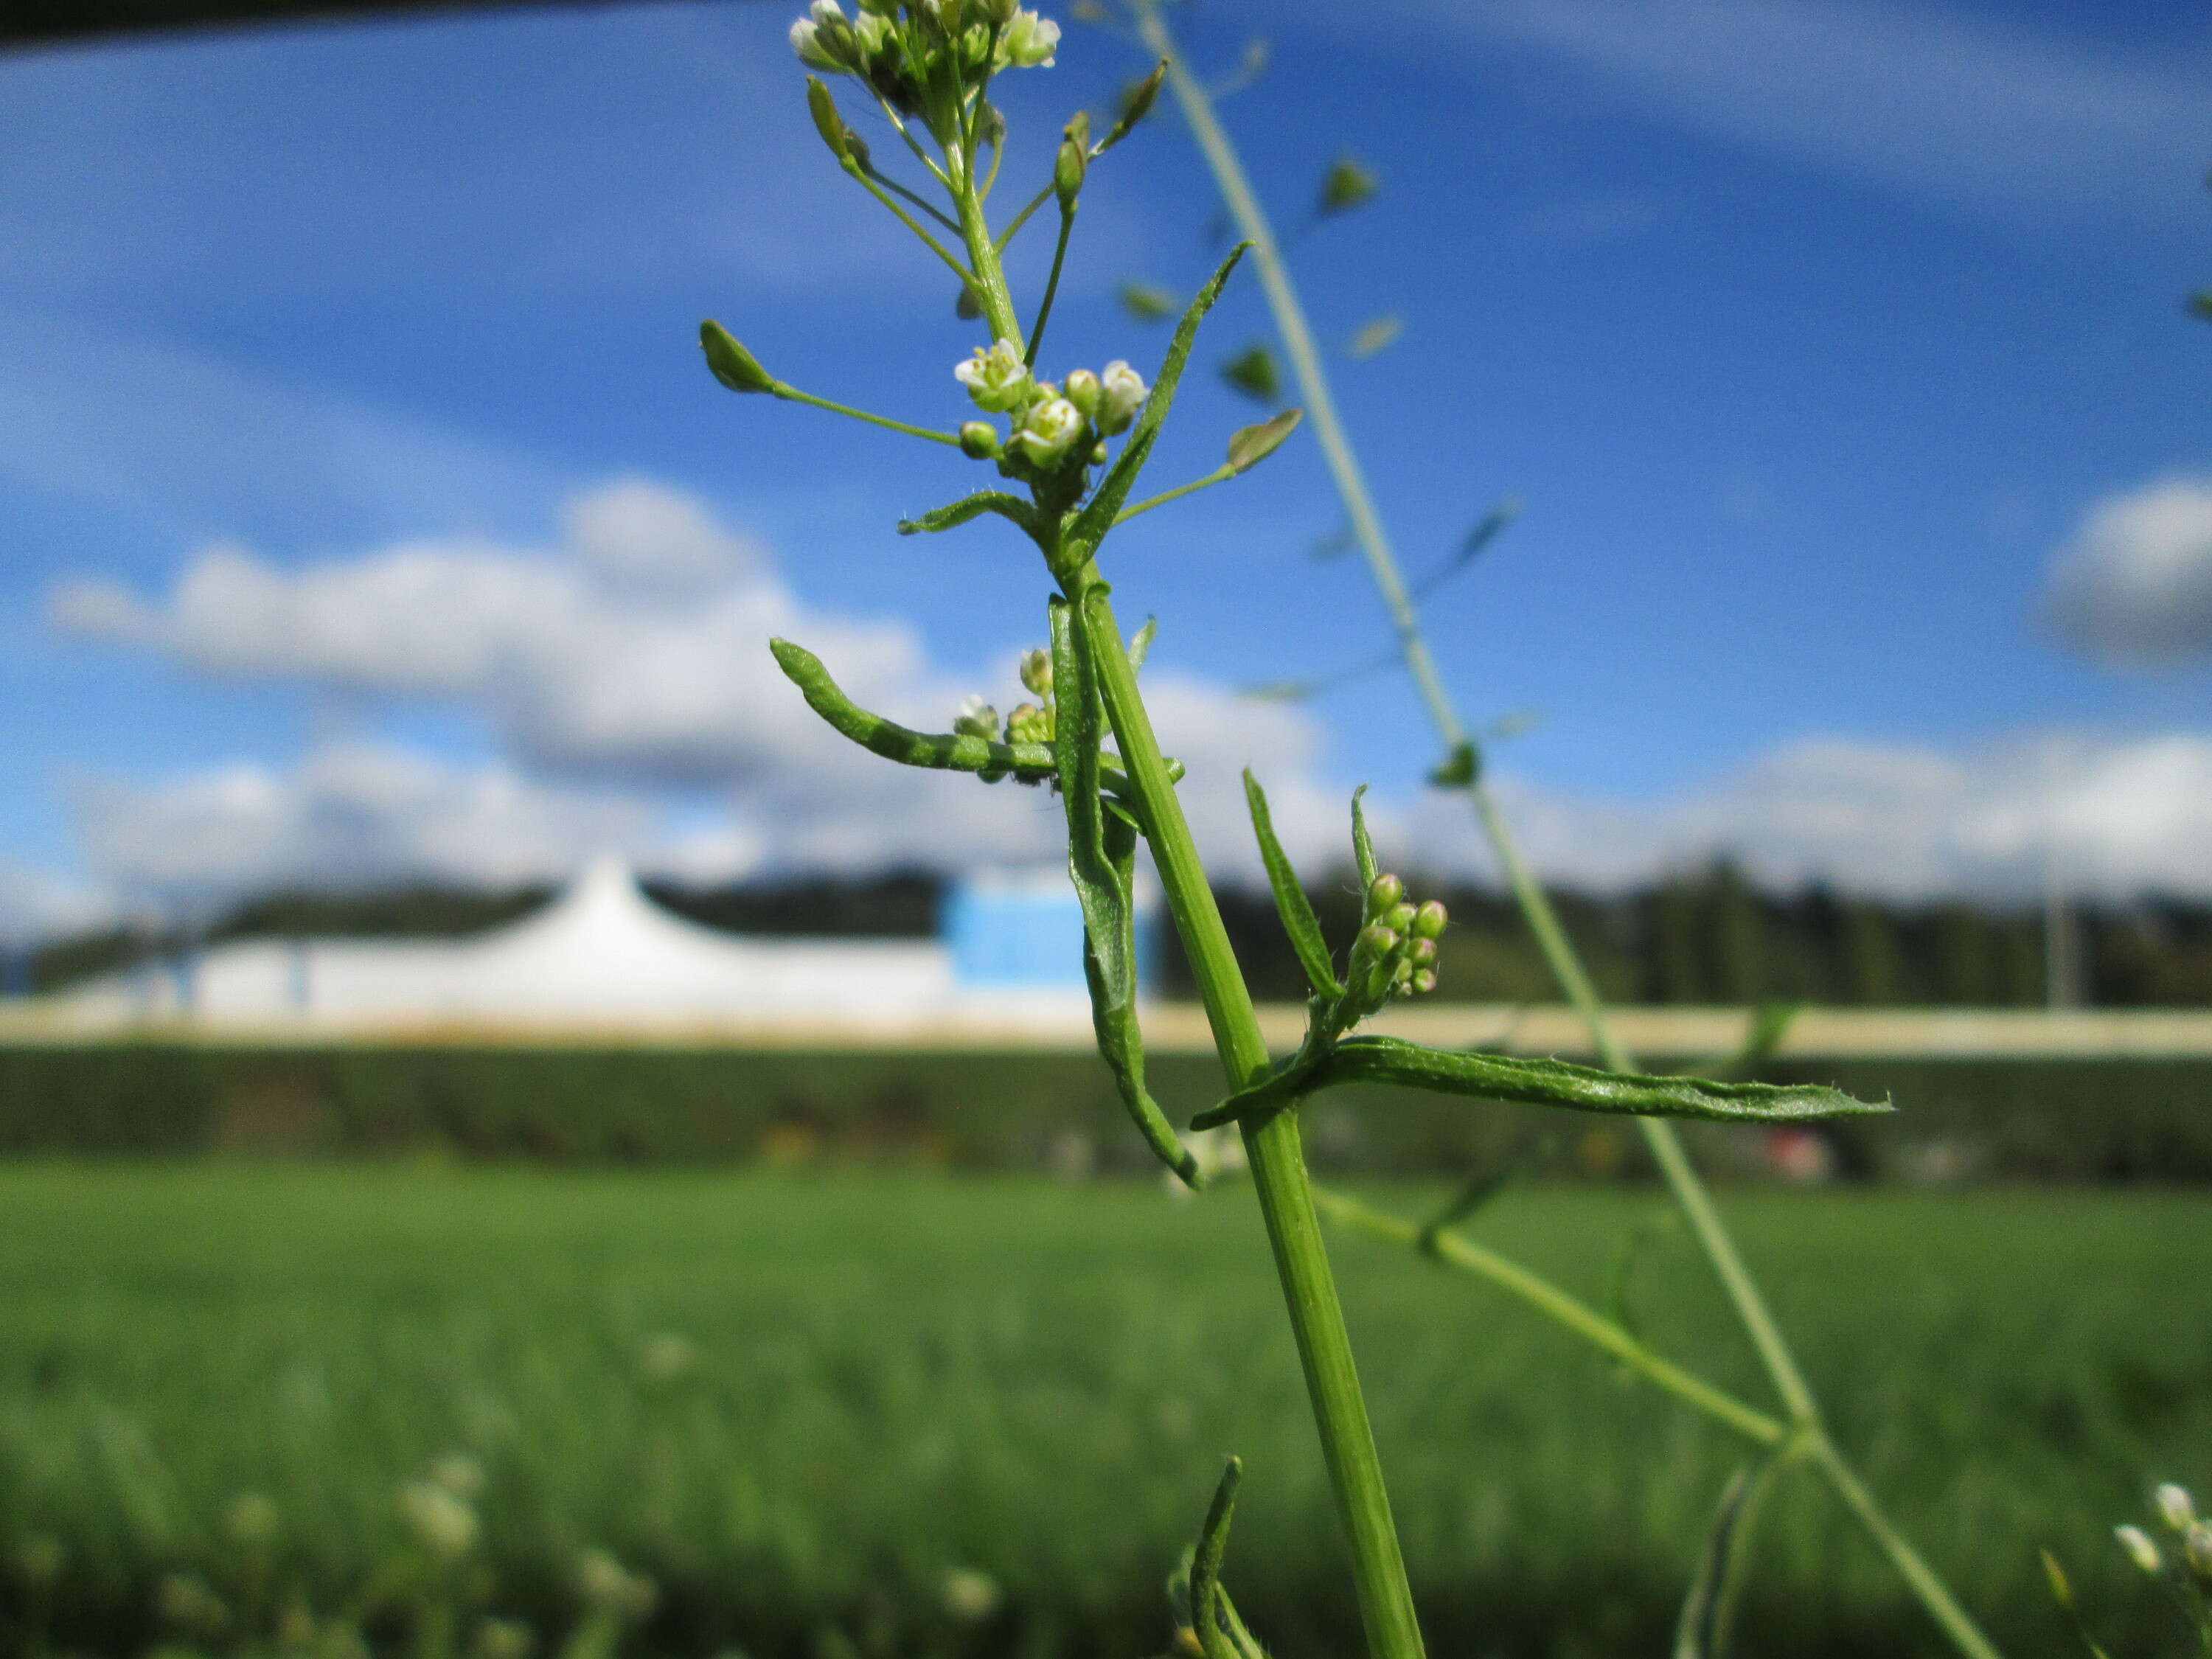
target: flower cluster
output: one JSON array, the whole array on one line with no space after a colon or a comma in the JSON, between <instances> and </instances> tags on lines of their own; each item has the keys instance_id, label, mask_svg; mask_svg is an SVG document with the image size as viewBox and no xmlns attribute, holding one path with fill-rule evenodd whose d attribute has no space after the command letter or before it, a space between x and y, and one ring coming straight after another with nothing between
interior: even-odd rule
<instances>
[{"instance_id":1,"label":"flower cluster","mask_svg":"<svg viewBox=\"0 0 2212 1659\"><path fill-rule=\"evenodd\" d=\"M2168 1530L2178 1537L2179 1560L2201 1586L2212 1586L2212 1524L2196 1515L2191 1493L2177 1483L2162 1483L2154 1492L2154 1506ZM2148 1576L2159 1577L2168 1565L2165 1553L2143 1528L2124 1523L2113 1528L2116 1539L2135 1565Z\"/></svg>"},{"instance_id":2,"label":"flower cluster","mask_svg":"<svg viewBox=\"0 0 2212 1659\"><path fill-rule=\"evenodd\" d=\"M1435 989L1438 940L1449 920L1444 905L1432 899L1417 906L1407 901L1404 882L1394 873L1377 874L1364 895L1364 924L1352 945L1346 989L1354 1004L1370 1012L1379 1008L1393 995L1425 994Z\"/></svg>"},{"instance_id":3,"label":"flower cluster","mask_svg":"<svg viewBox=\"0 0 2212 1659\"><path fill-rule=\"evenodd\" d=\"M1001 339L957 366L953 373L981 410L1012 416L1011 433L1004 437L988 422L971 421L959 429L962 446L972 457L1001 460L1003 471L1055 472L1073 454L1103 460L1103 441L1127 430L1148 394L1143 377L1125 361L1111 362L1102 374L1078 368L1060 384L1034 380L1017 342Z\"/></svg>"},{"instance_id":4,"label":"flower cluster","mask_svg":"<svg viewBox=\"0 0 2212 1659\"><path fill-rule=\"evenodd\" d=\"M943 85L941 69L948 53L957 60L958 83L964 88L1005 68L1051 67L1060 33L1058 24L1004 0L859 0L858 15L848 20L836 0L812 0L809 15L791 25L790 41L804 64L821 71L856 76L895 108L908 115L927 115L932 90Z\"/></svg>"},{"instance_id":5,"label":"flower cluster","mask_svg":"<svg viewBox=\"0 0 2212 1659\"><path fill-rule=\"evenodd\" d=\"M1003 736L1007 743L1050 743L1055 732L1052 668L1048 653L1040 647L1024 652L1018 669L1022 684L1039 702L1018 703L1006 718ZM1000 716L995 708L979 695L970 695L962 702L951 727L955 733L997 742L1001 737Z\"/></svg>"}]
</instances>

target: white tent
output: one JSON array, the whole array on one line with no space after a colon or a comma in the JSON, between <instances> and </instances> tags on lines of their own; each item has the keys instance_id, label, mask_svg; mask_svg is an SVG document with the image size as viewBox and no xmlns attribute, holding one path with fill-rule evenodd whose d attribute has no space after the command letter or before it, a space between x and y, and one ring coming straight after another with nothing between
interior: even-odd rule
<instances>
[{"instance_id":1,"label":"white tent","mask_svg":"<svg viewBox=\"0 0 2212 1659\"><path fill-rule=\"evenodd\" d=\"M597 861L544 909L499 930L461 940L255 939L223 944L187 959L123 971L40 1002L73 1024L177 1018L214 1024L305 1023L313 1025L590 1024L820 1024L898 1030L921 1025L1033 1018L1055 1024L1088 1019L1073 934L1065 969L1044 982L963 982L954 950L939 940L736 937L678 917L650 901L621 860Z\"/></svg>"}]
</instances>

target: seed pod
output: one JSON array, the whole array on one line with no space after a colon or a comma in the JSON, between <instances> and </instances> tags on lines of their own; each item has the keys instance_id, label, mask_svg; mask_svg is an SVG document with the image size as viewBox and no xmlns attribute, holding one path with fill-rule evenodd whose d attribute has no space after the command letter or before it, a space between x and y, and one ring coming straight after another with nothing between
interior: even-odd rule
<instances>
[{"instance_id":1,"label":"seed pod","mask_svg":"<svg viewBox=\"0 0 2212 1659\"><path fill-rule=\"evenodd\" d=\"M773 392L775 384L749 351L717 322L709 319L702 323L700 330L701 344L709 368L720 383L734 392L747 393Z\"/></svg>"},{"instance_id":2,"label":"seed pod","mask_svg":"<svg viewBox=\"0 0 2212 1659\"><path fill-rule=\"evenodd\" d=\"M852 154L850 135L825 85L817 77L808 76L806 95L809 110L819 136L842 165L857 165Z\"/></svg>"}]
</instances>

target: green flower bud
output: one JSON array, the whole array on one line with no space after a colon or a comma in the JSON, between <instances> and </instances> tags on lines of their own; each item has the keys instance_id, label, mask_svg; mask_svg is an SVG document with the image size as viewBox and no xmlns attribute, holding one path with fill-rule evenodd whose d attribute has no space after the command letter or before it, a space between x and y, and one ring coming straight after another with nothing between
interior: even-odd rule
<instances>
[{"instance_id":1,"label":"green flower bud","mask_svg":"<svg viewBox=\"0 0 2212 1659\"><path fill-rule=\"evenodd\" d=\"M811 69L840 73L847 72L845 64L833 54L823 40L817 24L810 19L799 19L791 25L788 36L791 45L803 64Z\"/></svg>"},{"instance_id":2,"label":"green flower bud","mask_svg":"<svg viewBox=\"0 0 2212 1659\"><path fill-rule=\"evenodd\" d=\"M2114 1528L2115 1538L2133 1563L2143 1573L2155 1577L2163 1570L2163 1558L2155 1543L2139 1527L2124 1524Z\"/></svg>"},{"instance_id":3,"label":"green flower bud","mask_svg":"<svg viewBox=\"0 0 2212 1659\"><path fill-rule=\"evenodd\" d=\"M1002 28L1011 23L1018 9L1015 0L969 0L969 14L986 27Z\"/></svg>"},{"instance_id":4,"label":"green flower bud","mask_svg":"<svg viewBox=\"0 0 2212 1659\"><path fill-rule=\"evenodd\" d=\"M880 17L888 20L895 19L900 8L900 0L858 0L859 9L864 14Z\"/></svg>"},{"instance_id":5,"label":"green flower bud","mask_svg":"<svg viewBox=\"0 0 2212 1659\"><path fill-rule=\"evenodd\" d=\"M1029 410L1021 428L1013 435L1013 443L1030 463L1040 468L1051 467L1065 458L1084 430L1085 420L1079 410L1064 397L1053 396L1038 402Z\"/></svg>"},{"instance_id":6,"label":"green flower bud","mask_svg":"<svg viewBox=\"0 0 2212 1659\"><path fill-rule=\"evenodd\" d=\"M1102 386L1097 376L1087 369L1079 369L1070 372L1064 381L1063 394L1088 418L1096 417L1102 395Z\"/></svg>"},{"instance_id":7,"label":"green flower bud","mask_svg":"<svg viewBox=\"0 0 2212 1659\"><path fill-rule=\"evenodd\" d=\"M1407 960L1416 968L1433 968L1437 961L1438 953L1436 941L1431 938L1414 937L1407 947Z\"/></svg>"},{"instance_id":8,"label":"green flower bud","mask_svg":"<svg viewBox=\"0 0 2212 1659\"><path fill-rule=\"evenodd\" d=\"M1115 135L1125 134L1145 118L1154 104L1164 78L1167 64L1164 60L1144 79L1126 88L1121 95Z\"/></svg>"},{"instance_id":9,"label":"green flower bud","mask_svg":"<svg viewBox=\"0 0 2212 1659\"><path fill-rule=\"evenodd\" d=\"M1024 686L1040 698L1048 699L1052 696L1054 680L1051 657L1047 649L1037 647L1024 651L1020 659L1018 675Z\"/></svg>"},{"instance_id":10,"label":"green flower bud","mask_svg":"<svg viewBox=\"0 0 2212 1659\"><path fill-rule=\"evenodd\" d=\"M1355 954L1363 954L1372 960L1387 957L1395 950L1400 941L1399 934L1383 923L1375 922L1364 927L1355 939Z\"/></svg>"},{"instance_id":11,"label":"green flower bud","mask_svg":"<svg viewBox=\"0 0 2212 1659\"><path fill-rule=\"evenodd\" d=\"M1100 406L1096 417L1097 431L1103 436L1113 436L1128 428L1146 400L1148 392L1144 380L1125 360L1110 361L1100 377L1102 389Z\"/></svg>"},{"instance_id":12,"label":"green flower bud","mask_svg":"<svg viewBox=\"0 0 2212 1659\"><path fill-rule=\"evenodd\" d=\"M1016 707L1007 717L1006 733L1008 741L1015 743L1049 743L1053 738L1052 722L1045 712L1036 705L1025 702Z\"/></svg>"},{"instance_id":13,"label":"green flower bud","mask_svg":"<svg viewBox=\"0 0 2212 1659\"><path fill-rule=\"evenodd\" d=\"M808 76L806 94L809 110L818 133L840 163L851 164L854 159L851 154L849 134L825 85L817 78Z\"/></svg>"},{"instance_id":14,"label":"green flower bud","mask_svg":"<svg viewBox=\"0 0 2212 1659\"><path fill-rule=\"evenodd\" d=\"M988 349L977 348L969 360L957 366L954 372L977 406L988 412L1007 412L1027 399L1031 391L1030 375L1019 343L1011 340L999 340Z\"/></svg>"},{"instance_id":15,"label":"green flower bud","mask_svg":"<svg viewBox=\"0 0 2212 1659\"><path fill-rule=\"evenodd\" d=\"M776 384L746 349L715 320L708 319L700 325L701 345L711 372L722 385L734 392L750 393L773 392Z\"/></svg>"},{"instance_id":16,"label":"green flower bud","mask_svg":"<svg viewBox=\"0 0 2212 1659\"><path fill-rule=\"evenodd\" d=\"M1427 969L1419 969L1412 975L1411 988L1414 994L1427 994L1434 990L1437 983L1436 973Z\"/></svg>"},{"instance_id":17,"label":"green flower bud","mask_svg":"<svg viewBox=\"0 0 2212 1659\"><path fill-rule=\"evenodd\" d=\"M1445 906L1440 901L1430 900L1421 904L1417 910L1413 923L1413 931L1418 938L1432 940L1440 937L1448 922L1448 914Z\"/></svg>"},{"instance_id":18,"label":"green flower bud","mask_svg":"<svg viewBox=\"0 0 2212 1659\"><path fill-rule=\"evenodd\" d=\"M1386 872L1377 876L1369 888L1366 898L1366 909L1370 917L1381 916L1399 906L1403 897L1404 888L1402 881L1395 874Z\"/></svg>"},{"instance_id":19,"label":"green flower bud","mask_svg":"<svg viewBox=\"0 0 2212 1659\"><path fill-rule=\"evenodd\" d=\"M987 421L972 421L963 423L958 429L960 446L964 453L975 459L997 459L1003 452L1002 441L997 429Z\"/></svg>"},{"instance_id":20,"label":"green flower bud","mask_svg":"<svg viewBox=\"0 0 2212 1659\"><path fill-rule=\"evenodd\" d=\"M977 695L971 695L963 702L953 724L953 730L957 735L978 737L996 742L1000 733L1000 718L995 708Z\"/></svg>"},{"instance_id":21,"label":"green flower bud","mask_svg":"<svg viewBox=\"0 0 2212 1659\"><path fill-rule=\"evenodd\" d=\"M1054 182L1059 205L1063 214L1073 212L1087 170L1089 143L1089 125L1087 114L1080 112L1066 127L1055 159Z\"/></svg>"},{"instance_id":22,"label":"green flower bud","mask_svg":"<svg viewBox=\"0 0 2212 1659\"><path fill-rule=\"evenodd\" d=\"M1410 933L1416 915L1415 908L1410 904L1401 902L1392 907L1382 918L1385 924L1402 935Z\"/></svg>"}]
</instances>

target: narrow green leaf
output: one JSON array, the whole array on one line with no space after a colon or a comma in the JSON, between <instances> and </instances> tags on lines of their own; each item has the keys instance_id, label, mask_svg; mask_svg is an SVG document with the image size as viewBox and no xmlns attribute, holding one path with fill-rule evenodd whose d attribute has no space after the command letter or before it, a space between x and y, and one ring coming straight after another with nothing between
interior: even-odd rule
<instances>
[{"instance_id":1,"label":"narrow green leaf","mask_svg":"<svg viewBox=\"0 0 2212 1659\"><path fill-rule=\"evenodd\" d=\"M1226 463L1233 473L1241 475L1273 453L1285 441L1303 419L1303 409L1294 408L1283 411L1262 422L1237 429L1231 436L1227 448Z\"/></svg>"},{"instance_id":2,"label":"narrow green leaf","mask_svg":"<svg viewBox=\"0 0 2212 1659\"><path fill-rule=\"evenodd\" d=\"M1210 1504L1194 1555L1190 1575L1190 1596L1194 1631L1206 1659L1241 1659L1225 1626L1221 1607L1221 1578L1237 1492L1241 1480L1241 1460L1233 1455L1228 1458Z\"/></svg>"},{"instance_id":3,"label":"narrow green leaf","mask_svg":"<svg viewBox=\"0 0 2212 1659\"><path fill-rule=\"evenodd\" d=\"M1332 960L1316 915L1292 866L1273 829L1271 815L1264 792L1249 769L1243 774L1248 807L1281 921L1316 994L1334 999L1342 989L1334 973Z\"/></svg>"},{"instance_id":4,"label":"narrow green leaf","mask_svg":"<svg viewBox=\"0 0 2212 1659\"><path fill-rule=\"evenodd\" d=\"M1158 626L1156 616L1148 616L1145 623L1129 641L1127 653L1133 673L1141 671L1157 633Z\"/></svg>"},{"instance_id":5,"label":"narrow green leaf","mask_svg":"<svg viewBox=\"0 0 2212 1659\"><path fill-rule=\"evenodd\" d=\"M1361 799L1369 786L1364 784L1356 788L1352 802L1352 837L1356 860L1363 893L1372 884L1380 872L1364 817Z\"/></svg>"},{"instance_id":6,"label":"narrow green leaf","mask_svg":"<svg viewBox=\"0 0 2212 1659\"><path fill-rule=\"evenodd\" d=\"M844 694L817 657L786 639L773 639L769 647L782 671L801 691L810 707L837 732L873 753L902 764L935 769L1010 774L1034 781L1054 775L1060 764L1051 746L1042 744L1007 744L969 735L919 732L859 707Z\"/></svg>"},{"instance_id":7,"label":"narrow green leaf","mask_svg":"<svg viewBox=\"0 0 2212 1659\"><path fill-rule=\"evenodd\" d=\"M1338 1044L1323 1067L1324 1083L1376 1082L1442 1093L1613 1114L1686 1117L1729 1121L1779 1122L1890 1111L1889 1103L1863 1103L1827 1086L1784 1085L1614 1073L1554 1060L1434 1049L1390 1037L1360 1036Z\"/></svg>"},{"instance_id":8,"label":"narrow green leaf","mask_svg":"<svg viewBox=\"0 0 2212 1659\"><path fill-rule=\"evenodd\" d=\"M1125 815L1109 811L1100 794L1104 720L1092 653L1103 643L1091 638L1079 608L1055 594L1048 605L1056 716L1054 746L1069 834L1069 869L1085 919L1085 969L1097 1046L1115 1079L1126 1110L1155 1155L1194 1189L1202 1183L1197 1164L1146 1087L1141 1034L1137 1018L1133 882L1136 829Z\"/></svg>"},{"instance_id":9,"label":"narrow green leaf","mask_svg":"<svg viewBox=\"0 0 2212 1659\"><path fill-rule=\"evenodd\" d=\"M1250 243L1242 241L1234 247L1185 310L1137 420L1118 457L1065 538L1085 556L1096 548L1116 518L1148 456L1173 400L1201 321L1213 306Z\"/></svg>"},{"instance_id":10,"label":"narrow green leaf","mask_svg":"<svg viewBox=\"0 0 2212 1659\"><path fill-rule=\"evenodd\" d=\"M1746 1555L1748 1534L1763 1487L1774 1469L1776 1460L1771 1457L1758 1465L1740 1468L1727 1483L1678 1620L1672 1659L1723 1659L1727 1645L1729 1615Z\"/></svg>"},{"instance_id":11,"label":"narrow green leaf","mask_svg":"<svg viewBox=\"0 0 2212 1659\"><path fill-rule=\"evenodd\" d=\"M1031 506L1012 494L994 490L981 490L912 520L901 520L896 528L900 535L942 532L969 522L984 513L994 513L1012 521L1026 532L1033 532L1035 520Z\"/></svg>"}]
</instances>

